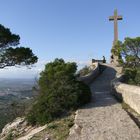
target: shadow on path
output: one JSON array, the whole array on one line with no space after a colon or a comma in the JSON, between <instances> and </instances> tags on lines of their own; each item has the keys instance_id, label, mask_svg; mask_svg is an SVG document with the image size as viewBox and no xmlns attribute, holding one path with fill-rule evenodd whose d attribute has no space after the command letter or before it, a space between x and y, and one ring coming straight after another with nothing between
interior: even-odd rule
<instances>
[{"instance_id":1,"label":"shadow on path","mask_svg":"<svg viewBox=\"0 0 140 140\"><path fill-rule=\"evenodd\" d=\"M91 103L88 104L81 109L77 110L75 120L75 125L72 127L71 132L72 132L67 140L140 140L140 133L139 129L133 121L129 116L122 108L120 104L115 99L113 95L111 95L111 80L115 79L116 72L114 69L108 66L104 71L90 86L90 88L92 92L93 97Z\"/></svg>"}]
</instances>

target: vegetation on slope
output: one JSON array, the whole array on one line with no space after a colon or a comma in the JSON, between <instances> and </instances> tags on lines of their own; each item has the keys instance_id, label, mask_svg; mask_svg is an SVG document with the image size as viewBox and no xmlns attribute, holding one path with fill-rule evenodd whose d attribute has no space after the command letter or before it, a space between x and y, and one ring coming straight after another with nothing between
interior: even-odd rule
<instances>
[{"instance_id":1,"label":"vegetation on slope","mask_svg":"<svg viewBox=\"0 0 140 140\"><path fill-rule=\"evenodd\" d=\"M15 118L20 117L25 115L26 109L27 108L31 105L32 101L32 99L19 99L19 98L15 96L12 96L8 97L0 97L0 133L2 129L7 123L8 123L13 121Z\"/></svg>"},{"instance_id":2,"label":"vegetation on slope","mask_svg":"<svg viewBox=\"0 0 140 140\"><path fill-rule=\"evenodd\" d=\"M119 41L116 44L113 48L112 51L115 55L119 56L119 60L118 60L123 67L124 69L124 73L126 76L126 82L129 84L140 85L140 37L132 38L127 37L123 43Z\"/></svg>"},{"instance_id":3,"label":"vegetation on slope","mask_svg":"<svg viewBox=\"0 0 140 140\"><path fill-rule=\"evenodd\" d=\"M66 140L69 134L69 129L73 126L74 122L74 114L67 116L60 119L58 119L49 123L48 124L46 129L39 133L38 133L31 138L31 140L39 140L44 138L45 139L47 137L54 140Z\"/></svg>"},{"instance_id":4,"label":"vegetation on slope","mask_svg":"<svg viewBox=\"0 0 140 140\"><path fill-rule=\"evenodd\" d=\"M77 67L76 63L65 62L63 59L55 59L54 62L51 62L47 64L46 63L45 70L41 72L39 82L39 91L40 93L34 104L32 108L29 112L27 116L27 118L28 122L34 125L37 124L44 124L56 119L62 116L64 116L70 111L76 109L76 108L89 102L91 98L91 93L89 87L83 83L76 80L76 76L75 75L77 68Z\"/></svg>"},{"instance_id":5,"label":"vegetation on slope","mask_svg":"<svg viewBox=\"0 0 140 140\"><path fill-rule=\"evenodd\" d=\"M11 32L9 28L7 28L4 26L0 24L0 69L2 69L8 66L28 66L33 64L37 62L38 59L36 55L34 55L34 54L30 48L23 47L19 47L20 41L20 36ZM10 121L14 118L13 114L14 114L10 107L10 110L9 107L6 103L4 108L2 103L1 105L1 98L0 100L0 132L3 126L3 125L9 121ZM19 107L18 108L19 110Z\"/></svg>"}]
</instances>

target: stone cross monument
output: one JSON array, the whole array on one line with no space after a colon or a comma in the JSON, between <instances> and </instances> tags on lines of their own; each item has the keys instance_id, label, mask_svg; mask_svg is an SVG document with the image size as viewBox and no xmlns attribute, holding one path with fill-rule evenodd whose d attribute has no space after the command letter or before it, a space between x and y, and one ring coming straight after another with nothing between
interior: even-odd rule
<instances>
[{"instance_id":1,"label":"stone cross monument","mask_svg":"<svg viewBox=\"0 0 140 140\"><path fill-rule=\"evenodd\" d=\"M114 40L113 44L117 42L118 40L118 20L122 20L122 16L118 16L117 10L118 9L114 10L114 16L110 16L109 19L110 21L114 20Z\"/></svg>"},{"instance_id":2,"label":"stone cross monument","mask_svg":"<svg viewBox=\"0 0 140 140\"><path fill-rule=\"evenodd\" d=\"M114 16L110 16L109 19L109 21L112 21L113 19L114 23L114 37L113 46L117 43L118 39L118 20L122 20L123 19L122 16L118 15L117 10L116 8L114 11ZM118 60L117 62L118 58L118 57L113 54L111 56L111 62L112 62L117 65L118 65Z\"/></svg>"}]
</instances>

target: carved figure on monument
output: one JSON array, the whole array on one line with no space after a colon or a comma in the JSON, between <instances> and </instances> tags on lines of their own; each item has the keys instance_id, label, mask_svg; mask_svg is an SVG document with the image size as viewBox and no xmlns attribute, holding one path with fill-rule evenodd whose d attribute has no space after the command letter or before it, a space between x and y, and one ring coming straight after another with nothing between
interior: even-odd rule
<instances>
[{"instance_id":1,"label":"carved figure on monument","mask_svg":"<svg viewBox=\"0 0 140 140\"><path fill-rule=\"evenodd\" d=\"M123 19L122 16L118 16L117 10L118 9L114 10L114 16L110 16L109 19L109 21L114 21L114 35L113 48L115 46L118 41L118 20L122 20ZM118 56L117 56L113 53L112 53L110 62L116 65L120 64L118 62L118 58L119 60Z\"/></svg>"},{"instance_id":2,"label":"carved figure on monument","mask_svg":"<svg viewBox=\"0 0 140 140\"><path fill-rule=\"evenodd\" d=\"M111 63L115 62L114 61L114 58L112 54L111 56Z\"/></svg>"}]
</instances>

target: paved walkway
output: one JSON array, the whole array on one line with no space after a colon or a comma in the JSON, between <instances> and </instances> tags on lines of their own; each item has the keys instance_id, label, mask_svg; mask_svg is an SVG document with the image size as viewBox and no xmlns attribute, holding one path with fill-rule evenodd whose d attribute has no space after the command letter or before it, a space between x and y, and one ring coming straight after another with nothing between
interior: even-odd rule
<instances>
[{"instance_id":1,"label":"paved walkway","mask_svg":"<svg viewBox=\"0 0 140 140\"><path fill-rule=\"evenodd\" d=\"M68 139L69 140L140 140L140 131L136 124L133 121L126 112L122 109L121 104L117 102L111 94L110 85L111 80L114 79L116 73L114 69L110 67L109 67L90 85L93 96L92 102L83 108L78 110L77 113L75 121L75 125L72 129L71 134Z\"/></svg>"}]
</instances>

